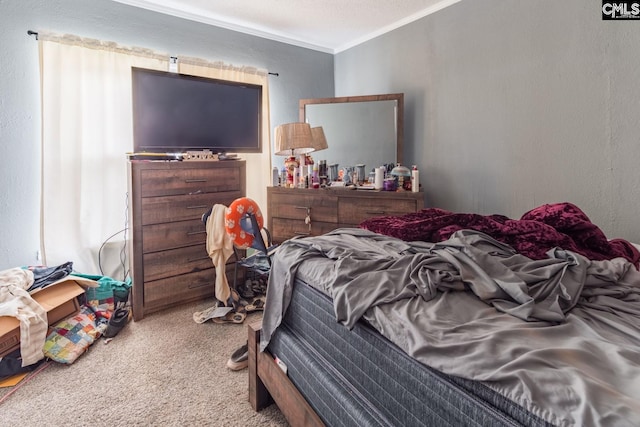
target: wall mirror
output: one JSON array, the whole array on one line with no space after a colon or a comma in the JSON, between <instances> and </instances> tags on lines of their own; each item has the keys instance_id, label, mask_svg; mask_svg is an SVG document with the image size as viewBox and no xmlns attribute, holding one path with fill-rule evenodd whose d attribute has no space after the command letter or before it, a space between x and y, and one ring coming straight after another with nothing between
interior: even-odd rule
<instances>
[{"instance_id":1,"label":"wall mirror","mask_svg":"<svg viewBox=\"0 0 640 427\"><path fill-rule=\"evenodd\" d=\"M328 148L311 154L315 161L326 160L328 164L338 163L339 168L364 164L368 173L375 167L391 163L402 163L404 107L404 97L402 93L347 97L304 99L299 100L299 121L309 123L311 127L322 126L327 140Z\"/></svg>"}]
</instances>

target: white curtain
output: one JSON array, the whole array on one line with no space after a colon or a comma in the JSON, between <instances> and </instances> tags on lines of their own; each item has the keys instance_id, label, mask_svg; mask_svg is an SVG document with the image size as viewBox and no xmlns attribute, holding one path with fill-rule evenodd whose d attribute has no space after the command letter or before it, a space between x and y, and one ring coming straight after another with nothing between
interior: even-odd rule
<instances>
[{"instance_id":1,"label":"white curtain","mask_svg":"<svg viewBox=\"0 0 640 427\"><path fill-rule=\"evenodd\" d=\"M39 36L42 108L42 179L41 242L44 265L55 266L71 260L77 273L102 274L123 280L128 267L123 255L127 228L127 168L126 153L133 151L133 135L131 93L131 66L167 71L169 55L153 52L145 49L121 47L116 44L71 36L59 36L40 32ZM266 188L259 188L256 182L266 181L270 168L268 97L266 73L248 73L252 84L260 75L264 90L263 101L265 119L263 123L263 154L247 156L248 196L253 198L263 207L266 203ZM211 71L202 60L193 70L206 76ZM243 71L235 71L234 79L242 79Z\"/></svg>"}]
</instances>

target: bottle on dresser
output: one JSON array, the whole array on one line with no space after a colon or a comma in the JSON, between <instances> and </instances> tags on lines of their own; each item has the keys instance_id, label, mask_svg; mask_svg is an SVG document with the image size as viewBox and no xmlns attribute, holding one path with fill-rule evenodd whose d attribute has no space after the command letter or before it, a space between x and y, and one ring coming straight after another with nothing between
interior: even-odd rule
<instances>
[{"instance_id":1,"label":"bottle on dresser","mask_svg":"<svg viewBox=\"0 0 640 427\"><path fill-rule=\"evenodd\" d=\"M419 190L419 170L418 170L416 165L412 165L411 178L411 188L412 192L418 192Z\"/></svg>"}]
</instances>

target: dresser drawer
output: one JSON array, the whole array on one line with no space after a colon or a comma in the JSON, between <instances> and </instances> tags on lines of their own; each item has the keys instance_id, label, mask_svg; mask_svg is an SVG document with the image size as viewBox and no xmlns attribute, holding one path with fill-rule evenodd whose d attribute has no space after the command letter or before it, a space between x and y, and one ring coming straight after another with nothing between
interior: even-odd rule
<instances>
[{"instance_id":1,"label":"dresser drawer","mask_svg":"<svg viewBox=\"0 0 640 427\"><path fill-rule=\"evenodd\" d=\"M150 253L143 255L144 269L144 283L164 278L203 270L211 268L213 264L206 250L206 244L202 244L176 249Z\"/></svg>"},{"instance_id":2,"label":"dresser drawer","mask_svg":"<svg viewBox=\"0 0 640 427\"><path fill-rule=\"evenodd\" d=\"M141 197L150 197L168 195L204 193L236 191L240 191L242 186L241 177L241 172L239 168L200 168L186 169L165 170L157 170L153 169L141 171L141 179L145 183L141 190Z\"/></svg>"},{"instance_id":3,"label":"dresser drawer","mask_svg":"<svg viewBox=\"0 0 640 427\"><path fill-rule=\"evenodd\" d=\"M144 288L144 304L147 312L160 308L174 304L176 300L185 301L192 299L197 299L209 296L213 296L215 292L215 270L212 265L209 269L150 282L146 282Z\"/></svg>"},{"instance_id":4,"label":"dresser drawer","mask_svg":"<svg viewBox=\"0 0 640 427\"><path fill-rule=\"evenodd\" d=\"M163 308L175 305L176 301L185 302L215 296L215 282L216 272L212 265L209 269L167 278L155 281L145 283L144 292L144 304L147 312L156 311ZM233 264L227 264L226 271L227 276L230 286L233 282Z\"/></svg>"},{"instance_id":5,"label":"dresser drawer","mask_svg":"<svg viewBox=\"0 0 640 427\"><path fill-rule=\"evenodd\" d=\"M142 199L142 225L156 224L166 222L198 219L215 204L222 204L228 207L236 198L243 197L240 191L229 192L212 194L197 194L174 196L150 197Z\"/></svg>"},{"instance_id":6,"label":"dresser drawer","mask_svg":"<svg viewBox=\"0 0 640 427\"><path fill-rule=\"evenodd\" d=\"M336 228L336 224L332 222L331 223L316 221L311 221L311 228L306 224L304 220L295 220L280 218L272 218L272 226L273 230L270 230L272 235L272 240L276 243L281 243L286 240L293 237L301 237L322 235Z\"/></svg>"},{"instance_id":7,"label":"dresser drawer","mask_svg":"<svg viewBox=\"0 0 640 427\"><path fill-rule=\"evenodd\" d=\"M276 218L280 218L295 219L304 221L305 217L309 215L312 222L337 222L337 197L331 196L320 190L311 190L317 192L317 194L303 193L293 190L290 195L286 193L272 194L269 209L271 217Z\"/></svg>"},{"instance_id":8,"label":"dresser drawer","mask_svg":"<svg viewBox=\"0 0 640 427\"><path fill-rule=\"evenodd\" d=\"M279 187L267 187L269 223L268 223L274 242L281 243L286 240L298 236L312 236L321 235L341 227L356 227L365 219L377 216L398 215L418 211L424 207L424 193L401 192L367 191L340 189L290 189ZM311 228L304 222L307 215L309 216Z\"/></svg>"},{"instance_id":9,"label":"dresser drawer","mask_svg":"<svg viewBox=\"0 0 640 427\"><path fill-rule=\"evenodd\" d=\"M382 216L400 215L417 211L417 203L416 199L400 198L359 197L357 198L340 198L338 205L338 221L341 226L345 226L352 225L356 226L366 219L371 217Z\"/></svg>"},{"instance_id":10,"label":"dresser drawer","mask_svg":"<svg viewBox=\"0 0 640 427\"><path fill-rule=\"evenodd\" d=\"M207 238L206 225L199 219L195 220L191 220L168 223L155 224L143 226L143 252L148 253L205 243Z\"/></svg>"}]
</instances>

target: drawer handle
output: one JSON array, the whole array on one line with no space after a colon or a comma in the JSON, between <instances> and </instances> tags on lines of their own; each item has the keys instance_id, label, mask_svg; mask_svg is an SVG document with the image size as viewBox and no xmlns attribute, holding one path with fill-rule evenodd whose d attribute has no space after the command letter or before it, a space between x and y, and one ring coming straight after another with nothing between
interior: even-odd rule
<instances>
[{"instance_id":1,"label":"drawer handle","mask_svg":"<svg viewBox=\"0 0 640 427\"><path fill-rule=\"evenodd\" d=\"M204 209L208 207L205 205L199 205L197 206L187 206L186 209Z\"/></svg>"},{"instance_id":2,"label":"drawer handle","mask_svg":"<svg viewBox=\"0 0 640 427\"><path fill-rule=\"evenodd\" d=\"M201 257L193 259L187 259L187 262L193 262L203 260L209 259L209 257L208 256L205 256Z\"/></svg>"},{"instance_id":3,"label":"drawer handle","mask_svg":"<svg viewBox=\"0 0 640 427\"><path fill-rule=\"evenodd\" d=\"M204 231L197 231L187 232L187 235L190 236L201 234L205 234L206 232L206 230L202 230Z\"/></svg>"},{"instance_id":4,"label":"drawer handle","mask_svg":"<svg viewBox=\"0 0 640 427\"><path fill-rule=\"evenodd\" d=\"M194 183L207 182L207 180L205 179L185 179L185 183Z\"/></svg>"},{"instance_id":5,"label":"drawer handle","mask_svg":"<svg viewBox=\"0 0 640 427\"><path fill-rule=\"evenodd\" d=\"M383 211L366 211L365 213L369 215L383 215L387 212Z\"/></svg>"},{"instance_id":6,"label":"drawer handle","mask_svg":"<svg viewBox=\"0 0 640 427\"><path fill-rule=\"evenodd\" d=\"M296 206L293 208L303 210L308 210L306 211L310 210L310 207L302 206Z\"/></svg>"}]
</instances>

